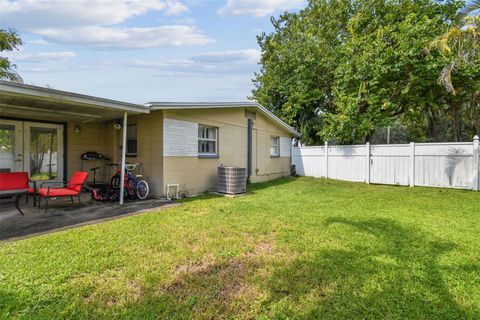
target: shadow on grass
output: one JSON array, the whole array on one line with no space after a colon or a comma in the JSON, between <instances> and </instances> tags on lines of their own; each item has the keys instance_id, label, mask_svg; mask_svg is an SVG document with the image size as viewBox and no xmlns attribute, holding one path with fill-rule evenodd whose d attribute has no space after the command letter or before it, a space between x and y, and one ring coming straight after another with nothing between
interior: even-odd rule
<instances>
[{"instance_id":1,"label":"shadow on grass","mask_svg":"<svg viewBox=\"0 0 480 320\"><path fill-rule=\"evenodd\" d=\"M245 255L220 261L203 261L184 269L172 282L160 288L155 295L138 305L129 307L125 316L130 317L155 313L146 307L162 305L164 309L158 310L164 317L197 318L252 318L263 316L267 318L334 319L471 319L479 317L478 310L466 309L457 302L444 281L444 273L455 276L464 276L468 270L476 270L478 266L468 266L467 270L441 268L438 261L442 255L456 248L453 243L429 240L418 230L406 227L388 219L372 219L360 221L340 218L329 218L324 226L345 228L355 237L362 237L365 241L354 240L349 248L320 249L311 256L306 255L276 256L275 252ZM266 269L274 271L264 273Z\"/></svg>"},{"instance_id":2,"label":"shadow on grass","mask_svg":"<svg viewBox=\"0 0 480 320\"><path fill-rule=\"evenodd\" d=\"M297 180L295 177L287 176L289 177L284 177L269 181L268 182L254 183L247 185L247 188L248 192L252 192L253 193L256 191L258 191L269 188L287 184L294 182Z\"/></svg>"},{"instance_id":3,"label":"shadow on grass","mask_svg":"<svg viewBox=\"0 0 480 320\"><path fill-rule=\"evenodd\" d=\"M254 194L258 191L279 186L294 182L296 181L296 178L290 177L279 178L271 181L266 182L247 184L247 196ZM201 200L223 197L222 195L216 194L210 194L201 194L200 195L181 199L179 201L183 203L190 203Z\"/></svg>"},{"instance_id":4,"label":"shadow on grass","mask_svg":"<svg viewBox=\"0 0 480 320\"><path fill-rule=\"evenodd\" d=\"M365 318L392 319L460 319L475 318L479 316L478 310L466 310L457 303L446 285L443 274L449 272L458 274L461 270L446 270L439 266L438 259L444 254L455 248L453 243L429 240L417 230L405 227L390 219L372 219L360 221L334 217L326 220L326 227L336 227L345 228L355 237L361 236L365 242L355 240L355 244L347 249L319 249L312 258L298 259L293 263L285 267L280 267L270 279L268 289L271 295L268 303L280 305L276 315L306 318L339 319ZM305 306L299 310L292 311L283 301L288 301L290 306ZM470 266L475 269L479 266ZM304 301L309 301L307 306Z\"/></svg>"},{"instance_id":5,"label":"shadow on grass","mask_svg":"<svg viewBox=\"0 0 480 320\"><path fill-rule=\"evenodd\" d=\"M447 286L443 275L448 273L449 279L463 277L480 266L473 264L455 269L439 266L439 258L455 248L454 243L431 240L415 228L407 227L389 219L375 219L357 220L332 217L325 221L325 228L336 228L352 237L339 243L334 241L326 247L294 255L284 250L277 250L273 238L264 242L254 241L257 246L250 251L235 257L219 259L208 255L199 261L188 260L171 271L173 276L169 282L153 280L139 286L135 299L119 303L114 293L103 300L83 298L90 303L75 303L72 310L63 315L84 315L93 318L149 319L166 318L187 319L236 318L250 318L341 319L476 319L480 315L478 310L467 309L458 303L463 297L454 297ZM7 301L15 298L0 290L0 301ZM58 306L48 304L45 311L50 314L57 312ZM114 277L112 285L117 283ZM65 296L73 292L65 292Z\"/></svg>"},{"instance_id":6,"label":"shadow on grass","mask_svg":"<svg viewBox=\"0 0 480 320\"><path fill-rule=\"evenodd\" d=\"M258 314L261 304L262 293L251 281L257 271L265 267L270 255L271 242L258 242L255 248L251 251L238 256L227 259L219 259L209 254L199 261L189 261L184 265L179 265L173 270L174 276L173 280L155 287L154 291L137 303L129 305L117 314L122 318L137 319L143 318L180 319L208 319L231 318L255 318Z\"/></svg>"}]
</instances>

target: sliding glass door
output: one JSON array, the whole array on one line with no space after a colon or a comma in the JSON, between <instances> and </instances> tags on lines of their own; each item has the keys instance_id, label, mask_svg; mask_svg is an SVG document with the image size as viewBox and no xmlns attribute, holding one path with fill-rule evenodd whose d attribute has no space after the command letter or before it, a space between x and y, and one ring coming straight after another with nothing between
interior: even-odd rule
<instances>
[{"instance_id":1,"label":"sliding glass door","mask_svg":"<svg viewBox=\"0 0 480 320\"><path fill-rule=\"evenodd\" d=\"M23 171L23 149L22 122L6 120L0 119L0 172L10 172Z\"/></svg>"},{"instance_id":2,"label":"sliding glass door","mask_svg":"<svg viewBox=\"0 0 480 320\"><path fill-rule=\"evenodd\" d=\"M61 125L28 122L24 122L24 170L28 172L31 180L39 180L43 181L50 180L62 180L63 168L63 126Z\"/></svg>"},{"instance_id":3,"label":"sliding glass door","mask_svg":"<svg viewBox=\"0 0 480 320\"><path fill-rule=\"evenodd\" d=\"M31 180L44 181L52 180L63 181L63 125L42 123L6 120L0 120L0 156L1 158L0 171L27 171Z\"/></svg>"}]
</instances>

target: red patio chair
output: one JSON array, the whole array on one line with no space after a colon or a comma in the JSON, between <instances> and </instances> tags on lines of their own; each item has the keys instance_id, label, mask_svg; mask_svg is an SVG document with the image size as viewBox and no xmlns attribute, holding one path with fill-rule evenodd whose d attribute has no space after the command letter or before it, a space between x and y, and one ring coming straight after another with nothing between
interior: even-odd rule
<instances>
[{"instance_id":1,"label":"red patio chair","mask_svg":"<svg viewBox=\"0 0 480 320\"><path fill-rule=\"evenodd\" d=\"M19 206L19 199L24 193L27 197L27 202L28 200L29 185L28 172L0 172L0 198L8 198L13 197L15 202L15 206L18 211L23 215L23 213Z\"/></svg>"},{"instance_id":2,"label":"red patio chair","mask_svg":"<svg viewBox=\"0 0 480 320\"><path fill-rule=\"evenodd\" d=\"M43 187L43 185L50 184L59 184L59 182L44 182L39 186L41 187L37 190L37 194L39 197L38 207L40 208L41 198L44 197L46 201L45 208L45 212L47 212L48 206L48 200L52 198L61 197L70 197L73 204L73 197L77 195L80 204L80 194L82 187L85 183L88 176L88 172L77 171L73 175L71 179L65 184L61 187L50 186L48 187Z\"/></svg>"},{"instance_id":3,"label":"red patio chair","mask_svg":"<svg viewBox=\"0 0 480 320\"><path fill-rule=\"evenodd\" d=\"M36 181L28 179L28 172L13 172L13 174L9 168L0 168L0 190L4 190L4 184L8 182L14 185L19 184L17 183L23 184L25 180L25 176L26 176L28 187L28 191L26 195L26 203L28 204L30 195L34 197L34 206L36 206ZM29 186L31 182L32 186Z\"/></svg>"}]
</instances>

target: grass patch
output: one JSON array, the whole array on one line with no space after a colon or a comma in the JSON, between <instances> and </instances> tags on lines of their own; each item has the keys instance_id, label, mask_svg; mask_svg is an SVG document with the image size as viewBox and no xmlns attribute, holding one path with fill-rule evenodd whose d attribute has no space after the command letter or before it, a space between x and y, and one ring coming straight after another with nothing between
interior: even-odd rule
<instances>
[{"instance_id":1,"label":"grass patch","mask_svg":"<svg viewBox=\"0 0 480 320\"><path fill-rule=\"evenodd\" d=\"M267 183L249 186L250 195L233 199L213 196L203 196L184 200L183 206L163 211L130 217L0 245L0 317L48 319L57 318L114 318L133 319L184 318L371 319L480 319L480 194L468 191L367 185L328 180L305 178L286 178Z\"/></svg>"}]
</instances>

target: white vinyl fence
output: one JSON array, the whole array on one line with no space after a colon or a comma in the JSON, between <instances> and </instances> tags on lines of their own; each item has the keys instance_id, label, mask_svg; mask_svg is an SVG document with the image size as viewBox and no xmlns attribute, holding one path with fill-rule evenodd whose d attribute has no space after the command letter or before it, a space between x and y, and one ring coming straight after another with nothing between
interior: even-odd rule
<instances>
[{"instance_id":1,"label":"white vinyl fence","mask_svg":"<svg viewBox=\"0 0 480 320\"><path fill-rule=\"evenodd\" d=\"M300 175L369 183L412 186L423 186L479 190L479 138L475 136L473 142L459 143L416 143L404 144L372 145L368 143L364 145L332 146L326 143L325 146L298 147L292 148L292 162L296 167L296 172Z\"/></svg>"}]
</instances>

